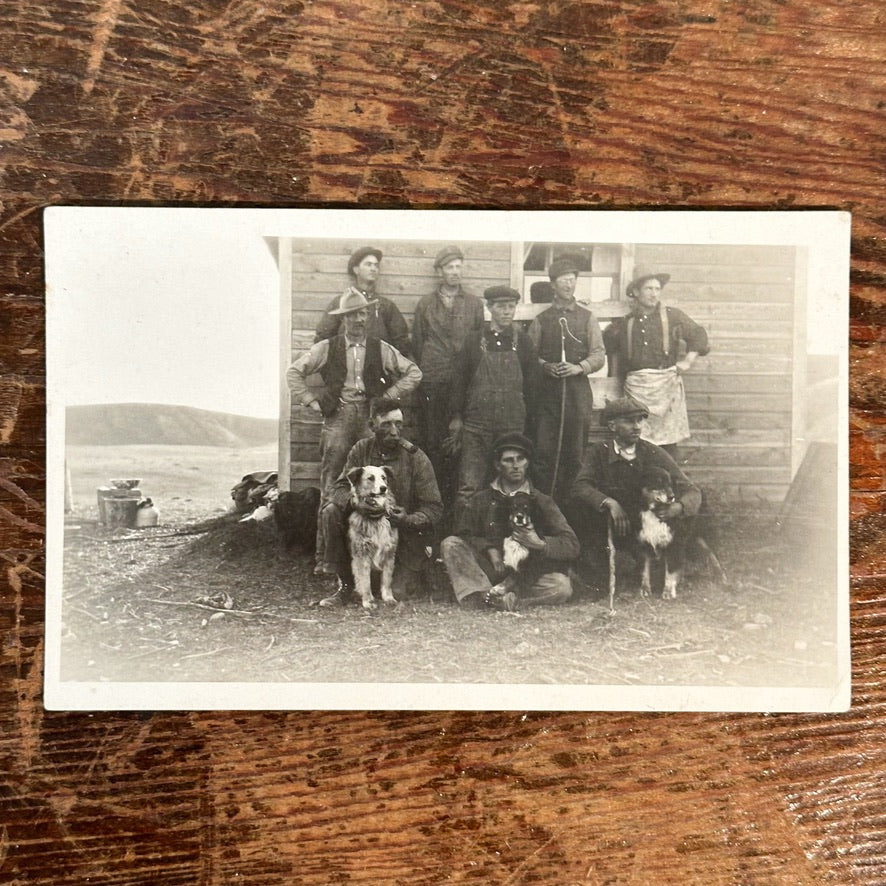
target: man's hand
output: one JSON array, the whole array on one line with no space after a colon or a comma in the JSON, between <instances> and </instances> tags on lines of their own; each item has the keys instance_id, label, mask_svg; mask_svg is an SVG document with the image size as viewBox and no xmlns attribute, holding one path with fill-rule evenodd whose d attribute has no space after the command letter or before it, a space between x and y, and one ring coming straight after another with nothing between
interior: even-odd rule
<instances>
[{"instance_id":1,"label":"man's hand","mask_svg":"<svg viewBox=\"0 0 886 886\"><path fill-rule=\"evenodd\" d=\"M616 535L620 537L627 535L630 529L630 522L626 513L620 504L614 499L610 498L604 503L604 507L608 510L614 525Z\"/></svg>"},{"instance_id":2,"label":"man's hand","mask_svg":"<svg viewBox=\"0 0 886 886\"><path fill-rule=\"evenodd\" d=\"M401 506L395 505L391 507L388 513L389 518L392 524L396 527L405 526L405 522L408 515L407 511Z\"/></svg>"},{"instance_id":3,"label":"man's hand","mask_svg":"<svg viewBox=\"0 0 886 886\"><path fill-rule=\"evenodd\" d=\"M676 362L675 366L679 372L685 372L689 371L694 361L698 355L699 352L689 351L684 358Z\"/></svg>"},{"instance_id":4,"label":"man's hand","mask_svg":"<svg viewBox=\"0 0 886 886\"><path fill-rule=\"evenodd\" d=\"M511 534L512 538L531 551L540 551L545 549L545 542L537 533L534 528L520 527L514 530Z\"/></svg>"},{"instance_id":5,"label":"man's hand","mask_svg":"<svg viewBox=\"0 0 886 886\"><path fill-rule=\"evenodd\" d=\"M488 548L487 554L496 575L503 575L506 571L501 552L494 548Z\"/></svg>"},{"instance_id":6,"label":"man's hand","mask_svg":"<svg viewBox=\"0 0 886 886\"><path fill-rule=\"evenodd\" d=\"M454 416L451 420L448 427L449 433L441 443L441 448L444 453L448 455L454 455L461 449L461 439L463 424L462 419L458 416Z\"/></svg>"},{"instance_id":7,"label":"man's hand","mask_svg":"<svg viewBox=\"0 0 886 886\"><path fill-rule=\"evenodd\" d=\"M543 367L543 371L550 376L557 378L562 378L585 373L580 364L565 362L553 362L551 363L545 363Z\"/></svg>"},{"instance_id":8,"label":"man's hand","mask_svg":"<svg viewBox=\"0 0 886 886\"><path fill-rule=\"evenodd\" d=\"M314 412L321 413L321 407L319 402L316 398L309 404L309 408Z\"/></svg>"},{"instance_id":9,"label":"man's hand","mask_svg":"<svg viewBox=\"0 0 886 886\"><path fill-rule=\"evenodd\" d=\"M665 521L677 518L684 515L685 511L683 504L679 501L660 504L654 508L655 515L660 519Z\"/></svg>"},{"instance_id":10,"label":"man's hand","mask_svg":"<svg viewBox=\"0 0 886 886\"><path fill-rule=\"evenodd\" d=\"M391 508L388 516L391 522L395 527L412 530L419 530L425 528L429 523L427 516L423 513L418 512L410 514L401 506L396 505Z\"/></svg>"}]
</instances>

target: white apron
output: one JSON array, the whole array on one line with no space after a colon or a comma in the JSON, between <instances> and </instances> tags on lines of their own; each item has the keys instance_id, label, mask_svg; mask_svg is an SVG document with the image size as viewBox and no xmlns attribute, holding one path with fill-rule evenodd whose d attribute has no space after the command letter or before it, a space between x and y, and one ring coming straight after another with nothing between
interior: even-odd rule
<instances>
[{"instance_id":1,"label":"white apron","mask_svg":"<svg viewBox=\"0 0 886 886\"><path fill-rule=\"evenodd\" d=\"M675 367L660 369L643 369L628 373L625 380L624 393L645 407L650 415L645 421L641 436L650 442L660 445L676 444L688 438L690 434L683 381Z\"/></svg>"}]
</instances>

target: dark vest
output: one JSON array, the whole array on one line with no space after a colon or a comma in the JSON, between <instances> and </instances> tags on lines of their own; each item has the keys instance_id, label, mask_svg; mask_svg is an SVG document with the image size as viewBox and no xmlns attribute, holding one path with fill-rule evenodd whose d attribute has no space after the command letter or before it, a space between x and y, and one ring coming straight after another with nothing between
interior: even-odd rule
<instances>
[{"instance_id":1,"label":"dark vest","mask_svg":"<svg viewBox=\"0 0 886 886\"><path fill-rule=\"evenodd\" d=\"M326 362L319 372L326 386L326 392L319 398L322 414L327 417L339 409L341 392L346 378L347 371L346 354L347 342L345 334L339 334L329 340L329 349ZM384 372L382 361L380 339L368 336L365 341L366 355L363 373L365 391L368 398L378 397L385 393L390 383Z\"/></svg>"},{"instance_id":2,"label":"dark vest","mask_svg":"<svg viewBox=\"0 0 886 886\"><path fill-rule=\"evenodd\" d=\"M589 356L589 345L587 331L591 313L577 304L573 310L560 312L554 307L550 307L537 316L541 329L538 350L540 358L546 362L561 362L561 328L559 322L561 315L566 317L570 334L565 335L566 362L577 363Z\"/></svg>"}]
</instances>

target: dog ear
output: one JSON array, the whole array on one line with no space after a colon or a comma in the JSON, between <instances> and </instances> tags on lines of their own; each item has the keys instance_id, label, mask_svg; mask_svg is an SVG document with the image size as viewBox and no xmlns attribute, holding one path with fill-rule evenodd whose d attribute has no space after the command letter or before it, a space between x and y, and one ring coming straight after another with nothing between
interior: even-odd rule
<instances>
[{"instance_id":1,"label":"dog ear","mask_svg":"<svg viewBox=\"0 0 886 886\"><path fill-rule=\"evenodd\" d=\"M393 484L394 480L394 476L393 471L389 466L383 466L383 470L389 487Z\"/></svg>"},{"instance_id":2,"label":"dog ear","mask_svg":"<svg viewBox=\"0 0 886 886\"><path fill-rule=\"evenodd\" d=\"M349 482L353 488L356 488L362 478L363 468L358 466L351 469L346 475Z\"/></svg>"}]
</instances>

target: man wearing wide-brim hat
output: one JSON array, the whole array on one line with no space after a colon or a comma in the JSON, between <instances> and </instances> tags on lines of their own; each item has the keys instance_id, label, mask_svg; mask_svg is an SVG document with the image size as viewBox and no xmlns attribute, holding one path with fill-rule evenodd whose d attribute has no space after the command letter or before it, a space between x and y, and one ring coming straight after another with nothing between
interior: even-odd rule
<instances>
[{"instance_id":1,"label":"man wearing wide-brim hat","mask_svg":"<svg viewBox=\"0 0 886 886\"><path fill-rule=\"evenodd\" d=\"M483 484L487 476L490 449L495 439L505 433L524 433L527 413L533 402L539 371L536 351L531 338L513 322L520 293L506 284L487 287L483 294L492 320L483 328L469 333L454 360L451 389L449 435L446 442L447 448L460 449L456 503L464 504Z\"/></svg>"},{"instance_id":2,"label":"man wearing wide-brim hat","mask_svg":"<svg viewBox=\"0 0 886 886\"><path fill-rule=\"evenodd\" d=\"M607 402L601 414L601 422L608 431L610 440L591 444L587 451L585 461L574 482L572 498L565 508L571 524L576 529L587 559L593 566L601 568L605 561L604 552L607 540L607 523L612 522L616 547L629 545L638 527L643 479L651 469L662 469L668 474L675 496L674 501L658 510L658 516L668 521L695 518L703 501L700 489L692 483L666 450L641 438L641 429L649 414L645 406L628 397Z\"/></svg>"},{"instance_id":3,"label":"man wearing wide-brim hat","mask_svg":"<svg viewBox=\"0 0 886 886\"><path fill-rule=\"evenodd\" d=\"M567 254L554 258L548 270L554 298L550 307L541 312L530 325L529 334L537 348L542 370L536 414L536 455L535 475L539 488L559 501L565 500L583 456L590 426L593 401L588 375L603 367L605 355L600 327L592 311L578 304L574 294L585 263L583 256Z\"/></svg>"},{"instance_id":4,"label":"man wearing wide-brim hat","mask_svg":"<svg viewBox=\"0 0 886 886\"><path fill-rule=\"evenodd\" d=\"M442 448L450 420L450 395L455 357L468 334L482 329L484 320L483 301L461 286L465 257L461 247L450 243L437 251L433 264L438 281L435 291L422 297L417 304L413 319L412 334L412 355L424 374L417 397L420 409L421 442L433 465L444 503L449 508L455 496L456 466L454 459Z\"/></svg>"},{"instance_id":5,"label":"man wearing wide-brim hat","mask_svg":"<svg viewBox=\"0 0 886 886\"><path fill-rule=\"evenodd\" d=\"M287 372L287 380L294 402L323 415L323 426L320 438L320 481L322 509L353 445L371 432L368 423L370 402L373 398L384 397L397 401L416 388L422 378L420 369L392 345L368 333L370 305L362 292L351 289L342 294L330 315L342 319L343 331L329 339L320 340L292 363ZM307 377L319 372L326 389L318 395L307 386ZM321 525L318 529L317 548L317 563L324 563L325 545Z\"/></svg>"},{"instance_id":6,"label":"man wearing wide-brim hat","mask_svg":"<svg viewBox=\"0 0 886 886\"><path fill-rule=\"evenodd\" d=\"M690 435L685 393L681 375L690 369L695 359L709 352L707 332L682 310L661 303L661 292L670 279L670 275L650 267L638 266L626 291L631 303L631 311L627 316L613 321L604 333L604 341L609 359L609 373L622 379L625 393L644 405L650 413L644 427L644 438L669 449L672 454L676 454L676 444Z\"/></svg>"},{"instance_id":7,"label":"man wearing wide-brim hat","mask_svg":"<svg viewBox=\"0 0 886 886\"><path fill-rule=\"evenodd\" d=\"M573 595L568 566L579 554L578 539L552 498L534 488L527 476L534 449L531 441L520 433L508 433L496 438L491 448L491 460L494 471L492 482L474 494L458 512L455 534L444 539L441 545L441 555L459 604L510 611L529 606L561 604ZM527 551L516 570L508 565L503 545L506 536L517 542ZM530 519L528 524L515 529L510 520L512 506L518 497Z\"/></svg>"},{"instance_id":8,"label":"man wearing wide-brim hat","mask_svg":"<svg viewBox=\"0 0 886 886\"><path fill-rule=\"evenodd\" d=\"M361 293L368 302L369 315L367 334L388 342L406 357L412 355L407 325L398 307L392 300L376 293L383 252L374 246L362 246L352 253L347 264L347 271L351 281L346 293L351 289ZM341 297L336 297L328 305L316 328L315 342L332 337L341 331L340 315L337 311Z\"/></svg>"}]
</instances>

